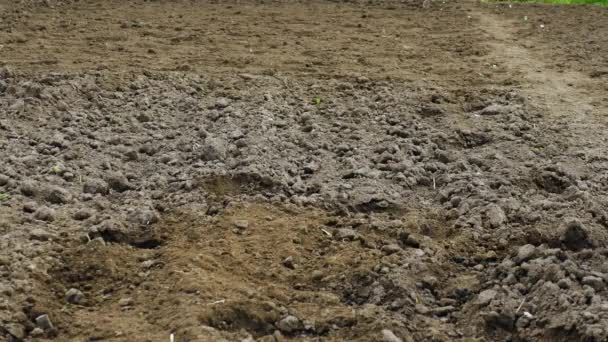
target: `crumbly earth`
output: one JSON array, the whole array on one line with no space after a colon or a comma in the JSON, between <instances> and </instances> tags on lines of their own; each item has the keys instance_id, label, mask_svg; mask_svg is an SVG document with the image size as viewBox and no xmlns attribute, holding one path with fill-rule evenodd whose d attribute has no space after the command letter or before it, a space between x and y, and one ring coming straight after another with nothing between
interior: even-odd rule
<instances>
[{"instance_id":1,"label":"crumbly earth","mask_svg":"<svg viewBox=\"0 0 608 342\"><path fill-rule=\"evenodd\" d=\"M172 334L175 341L608 341L608 164L606 135L608 104L608 9L586 6L511 5L456 1L328 1L201 1L77 0L18 1L0 0L0 281L0 341L168 341Z\"/></svg>"}]
</instances>

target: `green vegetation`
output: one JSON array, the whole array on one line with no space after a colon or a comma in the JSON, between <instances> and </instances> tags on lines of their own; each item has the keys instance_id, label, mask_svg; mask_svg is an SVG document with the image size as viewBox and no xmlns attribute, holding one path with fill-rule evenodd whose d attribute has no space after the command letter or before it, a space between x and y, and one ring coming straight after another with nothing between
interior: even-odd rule
<instances>
[{"instance_id":1,"label":"green vegetation","mask_svg":"<svg viewBox=\"0 0 608 342\"><path fill-rule=\"evenodd\" d=\"M10 195L5 193L0 193L0 202L9 200L10 199Z\"/></svg>"},{"instance_id":2,"label":"green vegetation","mask_svg":"<svg viewBox=\"0 0 608 342\"><path fill-rule=\"evenodd\" d=\"M52 167L51 167L50 171L52 172L50 173L56 174L60 174L62 170L61 166L60 165L56 165Z\"/></svg>"},{"instance_id":3,"label":"green vegetation","mask_svg":"<svg viewBox=\"0 0 608 342\"><path fill-rule=\"evenodd\" d=\"M608 6L608 0L513 0L510 2L538 2L543 3L564 4L586 4L599 5Z\"/></svg>"}]
</instances>

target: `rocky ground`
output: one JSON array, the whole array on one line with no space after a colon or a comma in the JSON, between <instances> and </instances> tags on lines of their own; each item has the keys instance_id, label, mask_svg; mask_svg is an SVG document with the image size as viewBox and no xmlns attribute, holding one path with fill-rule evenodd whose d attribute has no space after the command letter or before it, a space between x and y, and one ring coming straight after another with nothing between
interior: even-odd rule
<instances>
[{"instance_id":1,"label":"rocky ground","mask_svg":"<svg viewBox=\"0 0 608 342\"><path fill-rule=\"evenodd\" d=\"M475 3L471 1L151 1L0 1L0 204L0 341L169 341L244 341L605 341L608 337L608 212L607 110L608 106L608 10L599 8Z\"/></svg>"}]
</instances>

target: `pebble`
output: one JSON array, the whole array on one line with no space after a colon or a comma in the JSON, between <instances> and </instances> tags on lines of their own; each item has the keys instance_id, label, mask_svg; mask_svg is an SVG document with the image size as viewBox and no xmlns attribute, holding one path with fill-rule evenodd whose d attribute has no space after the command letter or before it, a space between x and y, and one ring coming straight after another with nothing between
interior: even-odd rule
<instances>
[{"instance_id":1,"label":"pebble","mask_svg":"<svg viewBox=\"0 0 608 342\"><path fill-rule=\"evenodd\" d=\"M495 205L490 205L492 206L489 206L486 212L487 219L488 225L492 228L498 228L502 226L506 221L506 216L504 212L499 206Z\"/></svg>"},{"instance_id":2,"label":"pebble","mask_svg":"<svg viewBox=\"0 0 608 342\"><path fill-rule=\"evenodd\" d=\"M89 194L100 194L104 195L109 193L109 188L108 184L104 181L99 179L89 179L84 183L83 188L83 192Z\"/></svg>"},{"instance_id":3,"label":"pebble","mask_svg":"<svg viewBox=\"0 0 608 342\"><path fill-rule=\"evenodd\" d=\"M26 331L24 326L20 324L16 323L10 323L3 325L2 328L11 335L18 339L18 341L22 340L25 336Z\"/></svg>"},{"instance_id":4,"label":"pebble","mask_svg":"<svg viewBox=\"0 0 608 342\"><path fill-rule=\"evenodd\" d=\"M133 299L129 297L124 298L120 299L118 303L120 307L125 307L133 305Z\"/></svg>"},{"instance_id":5,"label":"pebble","mask_svg":"<svg viewBox=\"0 0 608 342\"><path fill-rule=\"evenodd\" d=\"M23 206L23 211L27 213L33 213L35 212L37 207L37 203L32 201L28 202L26 202Z\"/></svg>"},{"instance_id":6,"label":"pebble","mask_svg":"<svg viewBox=\"0 0 608 342\"><path fill-rule=\"evenodd\" d=\"M36 228L31 231L29 235L30 239L33 240L42 241L46 241L50 240L53 236L53 235L45 230L40 228Z\"/></svg>"},{"instance_id":7,"label":"pebble","mask_svg":"<svg viewBox=\"0 0 608 342\"><path fill-rule=\"evenodd\" d=\"M133 188L126 177L121 173L112 173L106 178L109 188L111 189L118 192L124 192Z\"/></svg>"},{"instance_id":8,"label":"pebble","mask_svg":"<svg viewBox=\"0 0 608 342\"><path fill-rule=\"evenodd\" d=\"M70 288L65 294L65 298L68 303L75 304L82 304L84 301L85 297L83 293L79 290L74 288Z\"/></svg>"},{"instance_id":9,"label":"pebble","mask_svg":"<svg viewBox=\"0 0 608 342\"><path fill-rule=\"evenodd\" d=\"M215 107L221 109L226 108L230 103L228 99L226 98L218 98L215 103Z\"/></svg>"},{"instance_id":10,"label":"pebble","mask_svg":"<svg viewBox=\"0 0 608 342\"><path fill-rule=\"evenodd\" d=\"M562 289L569 289L572 285L572 281L568 278L561 278L557 283L558 286Z\"/></svg>"},{"instance_id":11,"label":"pebble","mask_svg":"<svg viewBox=\"0 0 608 342\"><path fill-rule=\"evenodd\" d=\"M44 330L38 327L36 327L30 332L30 336L35 337L42 337L44 334Z\"/></svg>"},{"instance_id":12,"label":"pebble","mask_svg":"<svg viewBox=\"0 0 608 342\"><path fill-rule=\"evenodd\" d=\"M392 331L387 329L383 329L381 333L382 333L382 341L387 342L403 342L403 340L397 337Z\"/></svg>"},{"instance_id":13,"label":"pebble","mask_svg":"<svg viewBox=\"0 0 608 342\"><path fill-rule=\"evenodd\" d=\"M396 253L402 250L400 246L396 244L387 244L389 245L384 245L381 250L386 254L389 255Z\"/></svg>"},{"instance_id":14,"label":"pebble","mask_svg":"<svg viewBox=\"0 0 608 342\"><path fill-rule=\"evenodd\" d=\"M293 257L290 256L283 260L282 264L286 267L291 269L295 269L295 265L293 261Z\"/></svg>"},{"instance_id":15,"label":"pebble","mask_svg":"<svg viewBox=\"0 0 608 342\"><path fill-rule=\"evenodd\" d=\"M55 329L48 315L44 314L37 317L36 317L35 321L38 327L46 331L47 330L51 330Z\"/></svg>"},{"instance_id":16,"label":"pebble","mask_svg":"<svg viewBox=\"0 0 608 342\"><path fill-rule=\"evenodd\" d=\"M356 239L358 237L358 233L354 230L349 228L339 228L334 234L335 239L340 240L347 240L351 241Z\"/></svg>"},{"instance_id":17,"label":"pebble","mask_svg":"<svg viewBox=\"0 0 608 342\"><path fill-rule=\"evenodd\" d=\"M414 236L410 235L408 235L403 241L404 245L414 248L420 248L421 245L419 241Z\"/></svg>"},{"instance_id":18,"label":"pebble","mask_svg":"<svg viewBox=\"0 0 608 342\"><path fill-rule=\"evenodd\" d=\"M489 116L502 114L506 114L510 113L513 109L511 106L507 106L498 104L491 104L483 109L478 113L481 115L487 115Z\"/></svg>"},{"instance_id":19,"label":"pebble","mask_svg":"<svg viewBox=\"0 0 608 342\"><path fill-rule=\"evenodd\" d=\"M440 316L444 316L455 310L455 307L450 305L451 306L446 306L434 308L430 311L435 315Z\"/></svg>"},{"instance_id":20,"label":"pebble","mask_svg":"<svg viewBox=\"0 0 608 342\"><path fill-rule=\"evenodd\" d=\"M536 252L536 247L530 244L526 244L526 245L521 246L518 250L515 260L517 263L521 263L527 261L531 259L535 256Z\"/></svg>"},{"instance_id":21,"label":"pebble","mask_svg":"<svg viewBox=\"0 0 608 342\"><path fill-rule=\"evenodd\" d=\"M135 210L131 210L127 215L127 221L144 226L150 225L158 222L160 218L158 214L154 210L146 209L137 209Z\"/></svg>"},{"instance_id":22,"label":"pebble","mask_svg":"<svg viewBox=\"0 0 608 342\"><path fill-rule=\"evenodd\" d=\"M316 270L312 272L311 277L314 280L318 280L316 281L323 279L324 275L325 275L323 271L320 270Z\"/></svg>"},{"instance_id":23,"label":"pebble","mask_svg":"<svg viewBox=\"0 0 608 342\"><path fill-rule=\"evenodd\" d=\"M147 269L152 268L152 267L161 263L158 259L148 259L150 260L146 260L141 263L141 267Z\"/></svg>"},{"instance_id":24,"label":"pebble","mask_svg":"<svg viewBox=\"0 0 608 342\"><path fill-rule=\"evenodd\" d=\"M55 212L54 210L50 208L45 206L41 206L35 211L34 216L36 219L49 222L54 221L55 217Z\"/></svg>"},{"instance_id":25,"label":"pebble","mask_svg":"<svg viewBox=\"0 0 608 342\"><path fill-rule=\"evenodd\" d=\"M25 181L20 187L20 192L24 195L28 197L32 197L36 195L38 188L38 187L35 182L29 181Z\"/></svg>"},{"instance_id":26,"label":"pebble","mask_svg":"<svg viewBox=\"0 0 608 342\"><path fill-rule=\"evenodd\" d=\"M278 329L282 332L287 333L291 333L295 332L304 328L303 323L296 317L292 315L289 315L279 321L275 324Z\"/></svg>"},{"instance_id":27,"label":"pebble","mask_svg":"<svg viewBox=\"0 0 608 342\"><path fill-rule=\"evenodd\" d=\"M85 220L91 217L93 213L91 209L85 208L81 208L83 209L80 209L73 214L72 218L79 221Z\"/></svg>"},{"instance_id":28,"label":"pebble","mask_svg":"<svg viewBox=\"0 0 608 342\"><path fill-rule=\"evenodd\" d=\"M421 280L424 287L430 289L430 290L434 290L438 284L439 282L437 278L433 276L426 276Z\"/></svg>"},{"instance_id":29,"label":"pebble","mask_svg":"<svg viewBox=\"0 0 608 342\"><path fill-rule=\"evenodd\" d=\"M9 183L10 178L8 176L1 174L0 175L0 186L4 186Z\"/></svg>"},{"instance_id":30,"label":"pebble","mask_svg":"<svg viewBox=\"0 0 608 342\"><path fill-rule=\"evenodd\" d=\"M490 289L480 292L477 298L477 303L481 306L485 306L489 304L496 296L497 295L497 291Z\"/></svg>"},{"instance_id":31,"label":"pebble","mask_svg":"<svg viewBox=\"0 0 608 342\"><path fill-rule=\"evenodd\" d=\"M246 229L249 227L249 222L245 220L235 220L233 223L235 227L241 230L245 230Z\"/></svg>"},{"instance_id":32,"label":"pebble","mask_svg":"<svg viewBox=\"0 0 608 342\"><path fill-rule=\"evenodd\" d=\"M205 141L203 146L198 156L204 161L215 161L217 160L222 161L226 159L228 149L227 144L224 140L218 138L214 138L208 137Z\"/></svg>"},{"instance_id":33,"label":"pebble","mask_svg":"<svg viewBox=\"0 0 608 342\"><path fill-rule=\"evenodd\" d=\"M604 288L604 283L603 279L595 276L584 276L582 280L582 284L591 286L594 289L598 291Z\"/></svg>"},{"instance_id":34,"label":"pebble","mask_svg":"<svg viewBox=\"0 0 608 342\"><path fill-rule=\"evenodd\" d=\"M72 198L71 194L66 190L62 188L57 187L53 187L48 189L45 191L45 199L49 202L53 204L65 204L70 202Z\"/></svg>"}]
</instances>

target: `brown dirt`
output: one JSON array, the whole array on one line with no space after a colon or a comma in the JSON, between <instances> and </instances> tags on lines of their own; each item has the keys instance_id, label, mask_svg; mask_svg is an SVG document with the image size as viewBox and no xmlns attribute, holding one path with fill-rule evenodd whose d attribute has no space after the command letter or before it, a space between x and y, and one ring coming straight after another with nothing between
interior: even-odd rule
<instances>
[{"instance_id":1,"label":"brown dirt","mask_svg":"<svg viewBox=\"0 0 608 342\"><path fill-rule=\"evenodd\" d=\"M0 146L0 156L5 162L0 183L0 341L167 341L172 333L177 341L603 341L608 339L607 265L608 189L605 128L608 105L608 8L491 4L461 1L346 1L0 1ZM67 290L81 290L84 300L66 301ZM44 313L53 321L53 329L35 322Z\"/></svg>"}]
</instances>

